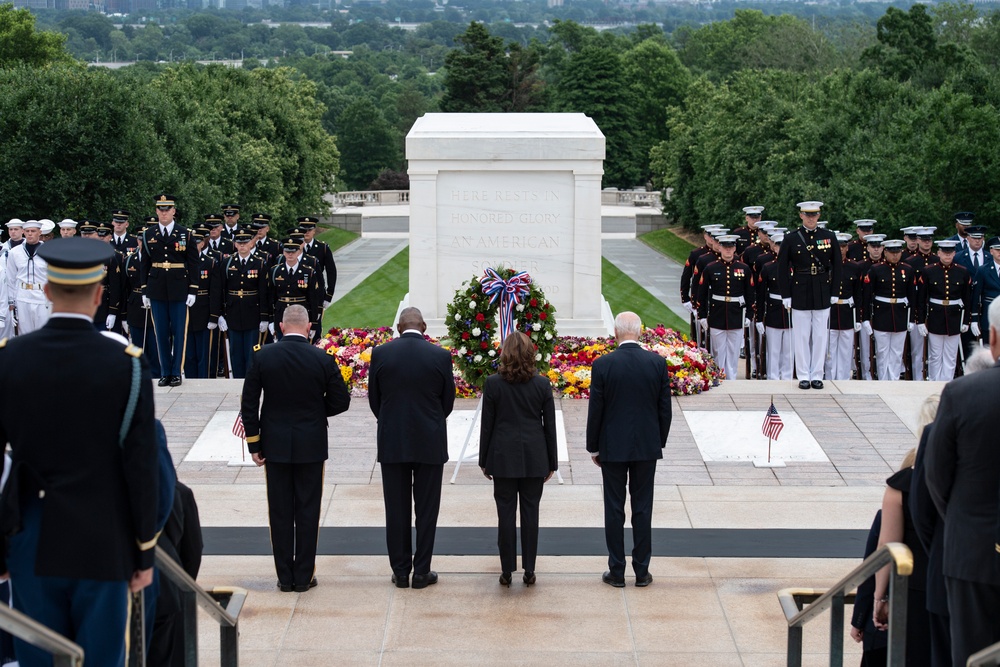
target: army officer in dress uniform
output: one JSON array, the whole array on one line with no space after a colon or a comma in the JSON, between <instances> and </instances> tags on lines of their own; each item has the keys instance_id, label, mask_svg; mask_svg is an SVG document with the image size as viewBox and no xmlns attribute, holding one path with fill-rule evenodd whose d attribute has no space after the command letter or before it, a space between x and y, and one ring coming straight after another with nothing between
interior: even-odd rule
<instances>
[{"instance_id":1,"label":"army officer in dress uniform","mask_svg":"<svg viewBox=\"0 0 1000 667\"><path fill-rule=\"evenodd\" d=\"M158 489L158 463L151 378L139 349L96 331L91 321L100 302L101 282L114 251L111 245L94 240L70 238L38 249L50 268L45 292L54 308L46 325L34 333L0 343L0 442L10 443L12 463L0 513L4 540L0 541L0 574L12 576L14 608L82 646L89 664L105 667L124 666L129 591L139 591L152 583ZM15 647L21 667L52 665L51 653L19 641ZM24 397L46 397L59 405L59 419L41 418L37 411L25 409ZM95 418L92 402L78 399L81 387L100 400L103 418Z\"/></svg>"},{"instance_id":2,"label":"army officer in dress uniform","mask_svg":"<svg viewBox=\"0 0 1000 667\"><path fill-rule=\"evenodd\" d=\"M113 231L111 242L115 249L124 256L134 252L137 245L137 237L128 232L130 215L129 211L122 209L115 209L112 213L112 222Z\"/></svg>"},{"instance_id":3,"label":"army officer in dress uniform","mask_svg":"<svg viewBox=\"0 0 1000 667\"><path fill-rule=\"evenodd\" d=\"M972 280L967 268L954 262L957 241L953 240L937 241L939 262L925 267L918 275L917 310L916 318L922 334L927 339L928 379L934 381L947 381L954 379L961 334L968 330L971 319Z\"/></svg>"},{"instance_id":4,"label":"army officer in dress uniform","mask_svg":"<svg viewBox=\"0 0 1000 667\"><path fill-rule=\"evenodd\" d=\"M900 379L903 369L903 353L907 332L913 328L915 292L914 268L900 261L904 244L902 240L885 240L883 244L885 261L870 268L864 282L863 305L863 332L874 336L876 350L877 374L879 380L891 381Z\"/></svg>"},{"instance_id":5,"label":"army officer in dress uniform","mask_svg":"<svg viewBox=\"0 0 1000 667\"><path fill-rule=\"evenodd\" d=\"M746 264L734 259L738 237L734 235L718 236L721 259L708 265L700 277L699 288L699 315L702 328L710 331L713 353L720 367L724 369L727 379L736 379L737 367L744 328L751 326L748 314L753 311L755 297L753 280L750 269Z\"/></svg>"},{"instance_id":6,"label":"army officer in dress uniform","mask_svg":"<svg viewBox=\"0 0 1000 667\"><path fill-rule=\"evenodd\" d=\"M272 301L273 318L268 330L279 340L282 334L278 326L285 308L292 304L299 304L306 308L315 334L318 319L321 315L322 296L314 270L299 261L300 244L288 238L282 246L283 261L270 268L268 288Z\"/></svg>"},{"instance_id":7,"label":"army officer in dress uniform","mask_svg":"<svg viewBox=\"0 0 1000 667\"><path fill-rule=\"evenodd\" d=\"M207 378L215 375L215 365L210 363L212 344L222 306L221 301L221 280L219 274L219 263L208 249L208 238L203 229L198 228L190 232L190 238L196 243L199 252L194 281L197 286L195 303L188 309L187 344L185 351L185 375L189 378ZM209 374L210 367L213 372Z\"/></svg>"},{"instance_id":8,"label":"army officer in dress uniform","mask_svg":"<svg viewBox=\"0 0 1000 667\"><path fill-rule=\"evenodd\" d=\"M316 226L319 218L305 216L298 218L298 225L305 233L303 248L305 254L315 257L318 267L321 287L324 292L323 310L327 309L332 301L335 290L337 277L337 270L333 255L333 251L328 244L316 239Z\"/></svg>"},{"instance_id":9,"label":"army officer in dress uniform","mask_svg":"<svg viewBox=\"0 0 1000 667\"><path fill-rule=\"evenodd\" d=\"M778 258L783 304L791 309L796 369L800 389L821 389L825 358L828 350L830 305L838 300L836 291L840 283L842 259L835 233L818 227L818 220L822 202L806 201L798 204L802 226L785 235Z\"/></svg>"},{"instance_id":10,"label":"army officer in dress uniform","mask_svg":"<svg viewBox=\"0 0 1000 667\"><path fill-rule=\"evenodd\" d=\"M244 378L249 367L253 348L269 327L271 302L268 290L268 269L262 258L253 253L253 236L248 230L241 230L233 237L237 252L224 260L221 267L221 288L223 300L223 313L218 322L220 330L226 334L228 339L233 377Z\"/></svg>"},{"instance_id":11,"label":"army officer in dress uniform","mask_svg":"<svg viewBox=\"0 0 1000 667\"><path fill-rule=\"evenodd\" d=\"M142 235L137 238L137 245L134 251L125 258L122 272L123 302L122 324L124 333L129 337L133 344L141 348L150 368L151 377L160 378L160 370L156 338L148 308L144 306L142 301L141 256L143 252Z\"/></svg>"}]
</instances>

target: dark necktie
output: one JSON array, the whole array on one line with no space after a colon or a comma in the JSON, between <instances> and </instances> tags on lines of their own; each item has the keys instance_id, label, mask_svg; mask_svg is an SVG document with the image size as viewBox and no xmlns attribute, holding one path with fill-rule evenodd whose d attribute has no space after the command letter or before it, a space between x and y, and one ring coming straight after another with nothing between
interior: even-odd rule
<instances>
[{"instance_id":1,"label":"dark necktie","mask_svg":"<svg viewBox=\"0 0 1000 667\"><path fill-rule=\"evenodd\" d=\"M163 226L161 226L161 236L165 238L168 236L167 227Z\"/></svg>"},{"instance_id":2,"label":"dark necktie","mask_svg":"<svg viewBox=\"0 0 1000 667\"><path fill-rule=\"evenodd\" d=\"M979 255L977 251L973 256L973 265L974 269L978 269L980 266Z\"/></svg>"}]
</instances>

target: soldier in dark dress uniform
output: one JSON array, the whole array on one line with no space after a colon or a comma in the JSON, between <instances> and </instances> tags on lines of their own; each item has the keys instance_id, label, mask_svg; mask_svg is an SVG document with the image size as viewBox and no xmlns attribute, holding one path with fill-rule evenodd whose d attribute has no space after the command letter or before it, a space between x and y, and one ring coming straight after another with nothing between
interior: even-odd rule
<instances>
[{"instance_id":1,"label":"soldier in dark dress uniform","mask_svg":"<svg viewBox=\"0 0 1000 667\"><path fill-rule=\"evenodd\" d=\"M856 227L857 235L856 239L850 240L850 235L848 235L849 240L846 244L847 248L845 259L847 261L860 261L864 259L865 255L865 245L864 238L868 235L873 233L873 228L877 221L873 219L861 219L853 221Z\"/></svg>"},{"instance_id":2,"label":"soldier in dark dress uniform","mask_svg":"<svg viewBox=\"0 0 1000 667\"><path fill-rule=\"evenodd\" d=\"M865 237L866 251L865 258L861 261L856 263L858 274L862 283L862 292L864 279L873 265L882 262L883 252L882 243L885 239L885 234L870 234ZM872 333L861 331L858 336L858 355L860 359L859 379L872 381L873 353L874 347ZM859 322L864 319L859 314Z\"/></svg>"},{"instance_id":3,"label":"soldier in dark dress uniform","mask_svg":"<svg viewBox=\"0 0 1000 667\"><path fill-rule=\"evenodd\" d=\"M702 327L710 332L713 352L720 367L724 369L727 379L736 379L739 350L743 336L743 329L750 325L748 314L753 311L755 297L753 280L750 268L745 264L735 260L735 250L737 239L736 235L724 235L717 238L720 247L721 259L708 265L700 277L699 288L699 316Z\"/></svg>"},{"instance_id":4,"label":"soldier in dark dress uniform","mask_svg":"<svg viewBox=\"0 0 1000 667\"><path fill-rule=\"evenodd\" d=\"M122 209L117 209L112 212L112 220L113 234L111 239L111 243L116 250L124 256L129 254L134 251L137 246L137 238L129 232L129 221L130 215L129 211Z\"/></svg>"},{"instance_id":5,"label":"soldier in dark dress uniform","mask_svg":"<svg viewBox=\"0 0 1000 667\"><path fill-rule=\"evenodd\" d=\"M222 237L232 241L235 235L241 228L239 223L240 215L240 205L229 203L231 204L223 204L222 209L223 220L224 224L221 233Z\"/></svg>"},{"instance_id":6,"label":"soldier in dark dress uniform","mask_svg":"<svg viewBox=\"0 0 1000 667\"><path fill-rule=\"evenodd\" d=\"M322 287L324 294L323 310L327 309L332 301L335 290L337 278L337 269L332 250L329 245L315 238L318 219L314 217L299 217L298 224L305 234L304 249L305 253L316 258Z\"/></svg>"},{"instance_id":7,"label":"soldier in dark dress uniform","mask_svg":"<svg viewBox=\"0 0 1000 667\"><path fill-rule=\"evenodd\" d=\"M251 226L256 235L255 242L255 252L259 253L265 260L268 267L272 267L281 260L282 248L280 243L268 237L272 216L265 213L255 213L252 217Z\"/></svg>"},{"instance_id":8,"label":"soldier in dark dress uniform","mask_svg":"<svg viewBox=\"0 0 1000 667\"><path fill-rule=\"evenodd\" d=\"M251 360L252 350L266 331L271 320L270 313L271 301L268 291L268 269L262 258L253 253L253 237L249 231L242 230L234 237L237 253L226 258L221 267L221 289L223 297L223 314L219 319L219 329L227 334L233 377L244 378Z\"/></svg>"},{"instance_id":9,"label":"soldier in dark dress uniform","mask_svg":"<svg viewBox=\"0 0 1000 667\"><path fill-rule=\"evenodd\" d=\"M207 237L208 249L217 261L236 251L231 237L226 237L223 233L223 216L216 214L206 214L204 217L204 225L208 231Z\"/></svg>"},{"instance_id":10,"label":"soldier in dark dress uniform","mask_svg":"<svg viewBox=\"0 0 1000 667\"><path fill-rule=\"evenodd\" d=\"M103 283L102 301L95 316L94 324L98 331L111 331L117 333L121 332L120 314L123 308L124 294L122 269L123 265L123 254L116 252L109 261ZM81 231L81 235L90 238L95 238L103 242L111 244L112 228L110 223L105 222L94 225L88 225L86 231Z\"/></svg>"},{"instance_id":11,"label":"soldier in dark dress uniform","mask_svg":"<svg viewBox=\"0 0 1000 667\"><path fill-rule=\"evenodd\" d=\"M71 238L44 245L38 251L48 264L48 283L45 289L54 309L44 328L0 344L0 442L10 443L12 464L0 511L4 540L0 541L0 572L14 580L13 599L15 608L84 648L88 663L105 667L124 666L128 592L141 590L152 582L158 490L158 464L151 379L140 350L96 332L92 323L96 293L114 252L110 245L93 240ZM21 667L53 664L50 653L18 640L16 650ZM37 411L25 409L24 396L45 396L59 404L59 418L39 418ZM79 400L81 388L100 399L103 418L94 418L93 403Z\"/></svg>"},{"instance_id":12,"label":"soldier in dark dress uniform","mask_svg":"<svg viewBox=\"0 0 1000 667\"><path fill-rule=\"evenodd\" d=\"M123 331L130 339L132 343L143 350L143 354L150 367L151 377L160 378L160 370L156 337L148 309L142 303L141 256L143 251L142 237L138 236L136 250L125 257L122 273L123 277L123 305L124 311L121 315L122 319Z\"/></svg>"},{"instance_id":13,"label":"soldier in dark dress uniform","mask_svg":"<svg viewBox=\"0 0 1000 667\"><path fill-rule=\"evenodd\" d=\"M913 327L915 292L914 271L913 267L900 261L903 240L889 240L883 242L885 261L872 267L865 278L863 298L863 331L874 335L875 342L878 380L899 380L903 370L903 352L907 331Z\"/></svg>"},{"instance_id":14,"label":"soldier in dark dress uniform","mask_svg":"<svg viewBox=\"0 0 1000 667\"><path fill-rule=\"evenodd\" d=\"M682 270L680 281L681 301L683 307L691 314L691 339L700 341L700 329L697 325L697 309L693 299L696 297L697 287L697 280L693 281L694 290L692 292L692 280L696 263L701 256L712 251L712 230L721 229L723 225L711 224L702 226L705 244L691 251Z\"/></svg>"},{"instance_id":15,"label":"soldier in dark dress uniform","mask_svg":"<svg viewBox=\"0 0 1000 667\"><path fill-rule=\"evenodd\" d=\"M199 252L194 281L197 285L195 303L189 307L188 315L187 342L185 353L185 375L189 378L209 378L209 368L216 369L210 362L211 344L217 328L217 323L221 310L221 279L219 275L219 263L208 250L208 241L199 228L190 233L192 241L196 243Z\"/></svg>"},{"instance_id":16,"label":"soldier in dark dress uniform","mask_svg":"<svg viewBox=\"0 0 1000 667\"><path fill-rule=\"evenodd\" d=\"M838 242L834 232L818 228L817 223L822 202L806 201L798 204L803 225L796 230L785 235L778 258L781 293L785 307L791 309L796 368L800 389L823 388L822 376L828 347L830 305L838 299L835 290L839 286L842 261Z\"/></svg>"},{"instance_id":17,"label":"soldier in dark dress uniform","mask_svg":"<svg viewBox=\"0 0 1000 667\"><path fill-rule=\"evenodd\" d=\"M763 206L748 206L743 208L746 225L731 232L738 237L736 248L736 253L737 257L741 256L744 250L755 241L757 236L756 225L762 218Z\"/></svg>"},{"instance_id":18,"label":"soldier in dark dress uniform","mask_svg":"<svg viewBox=\"0 0 1000 667\"><path fill-rule=\"evenodd\" d=\"M967 229L974 224L975 213L968 211L956 212L954 216L955 226L956 233L947 239L960 241L960 245L955 247L957 252L968 251L969 248L967 236Z\"/></svg>"},{"instance_id":19,"label":"soldier in dark dress uniform","mask_svg":"<svg viewBox=\"0 0 1000 667\"><path fill-rule=\"evenodd\" d=\"M985 243L989 249L990 255L973 277L972 318L970 329L976 341L985 336L987 342L990 328L988 314L989 305L1000 295L1000 237L994 237Z\"/></svg>"},{"instance_id":20,"label":"soldier in dark dress uniform","mask_svg":"<svg viewBox=\"0 0 1000 667\"><path fill-rule=\"evenodd\" d=\"M968 330L971 318L972 280L966 268L954 262L955 252L958 241L937 241L939 262L924 267L918 274L917 307L916 319L923 335L927 341L928 367L928 379L934 381L947 381L954 379L961 334Z\"/></svg>"},{"instance_id":21,"label":"soldier in dark dress uniform","mask_svg":"<svg viewBox=\"0 0 1000 667\"><path fill-rule=\"evenodd\" d=\"M905 243L902 255L902 260L904 261L910 257L918 253L918 242L916 232L922 227L918 226L909 226L900 229Z\"/></svg>"},{"instance_id":22,"label":"soldier in dark dress uniform","mask_svg":"<svg viewBox=\"0 0 1000 667\"><path fill-rule=\"evenodd\" d=\"M755 284L757 300L755 329L765 342L766 372L768 380L791 380L793 372L793 360L790 315L784 307L780 293L780 282L778 276L777 260L773 258L761 268L759 280ZM775 250L779 251L784 238L784 234L777 234L770 238Z\"/></svg>"},{"instance_id":23,"label":"soldier in dark dress uniform","mask_svg":"<svg viewBox=\"0 0 1000 667\"><path fill-rule=\"evenodd\" d=\"M862 281L859 264L854 262L850 262L845 259L837 292L838 300L831 306L830 329L830 345L825 370L827 380L850 380L855 358L857 332L861 329ZM849 251L850 234L838 234L842 256L846 256Z\"/></svg>"},{"instance_id":24,"label":"soldier in dark dress uniform","mask_svg":"<svg viewBox=\"0 0 1000 667\"><path fill-rule=\"evenodd\" d=\"M272 299L272 308L273 318L269 330L279 341L282 336L278 324L287 305L296 304L304 306L308 312L314 334L318 329L318 319L321 315L322 295L314 271L299 260L300 245L289 240L282 245L283 261L269 269L268 291Z\"/></svg>"},{"instance_id":25,"label":"soldier in dark dress uniform","mask_svg":"<svg viewBox=\"0 0 1000 667\"><path fill-rule=\"evenodd\" d=\"M933 251L933 238L936 227L915 227L911 230L917 237L917 251L902 261L914 268L915 294L916 301L912 304L913 309L921 299L920 292L921 288L920 279L921 272L925 267L938 263L938 257ZM914 327L908 332L909 348L909 360L912 379L921 381L925 380L925 372L924 353L926 345L926 338L920 327Z\"/></svg>"},{"instance_id":26,"label":"soldier in dark dress uniform","mask_svg":"<svg viewBox=\"0 0 1000 667\"><path fill-rule=\"evenodd\" d=\"M172 195L160 194L155 201L158 224L146 230L142 268L145 280L143 303L149 302L157 339L162 374L157 386L180 386L187 324L187 309L196 302L198 250L190 238L190 231L175 221L175 199Z\"/></svg>"}]
</instances>

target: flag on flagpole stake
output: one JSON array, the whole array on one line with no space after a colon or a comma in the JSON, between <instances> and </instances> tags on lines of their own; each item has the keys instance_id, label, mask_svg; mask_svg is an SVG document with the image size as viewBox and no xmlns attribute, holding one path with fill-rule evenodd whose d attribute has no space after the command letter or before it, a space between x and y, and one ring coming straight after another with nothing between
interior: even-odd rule
<instances>
[{"instance_id":1,"label":"flag on flagpole stake","mask_svg":"<svg viewBox=\"0 0 1000 667\"><path fill-rule=\"evenodd\" d=\"M770 439L777 440L783 428L783 423L772 401L772 402L765 416L762 426L762 433Z\"/></svg>"},{"instance_id":2,"label":"flag on flagpole stake","mask_svg":"<svg viewBox=\"0 0 1000 667\"><path fill-rule=\"evenodd\" d=\"M242 459L245 463L245 445L245 431L241 411L237 416L232 428L233 435L241 439L241 451Z\"/></svg>"}]
</instances>

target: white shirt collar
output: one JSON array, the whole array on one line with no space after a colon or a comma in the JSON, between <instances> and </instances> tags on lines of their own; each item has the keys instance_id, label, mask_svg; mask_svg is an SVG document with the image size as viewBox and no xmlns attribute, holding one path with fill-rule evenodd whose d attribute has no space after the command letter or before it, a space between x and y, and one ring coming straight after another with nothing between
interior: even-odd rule
<instances>
[{"instance_id":1,"label":"white shirt collar","mask_svg":"<svg viewBox=\"0 0 1000 667\"><path fill-rule=\"evenodd\" d=\"M420 331L416 329L408 329L403 331L400 335L404 335L408 333L413 333L421 336L421 338L424 334Z\"/></svg>"},{"instance_id":2,"label":"white shirt collar","mask_svg":"<svg viewBox=\"0 0 1000 667\"><path fill-rule=\"evenodd\" d=\"M626 340L618 343L618 347L621 347L628 344L640 345L638 341L632 340Z\"/></svg>"}]
</instances>

